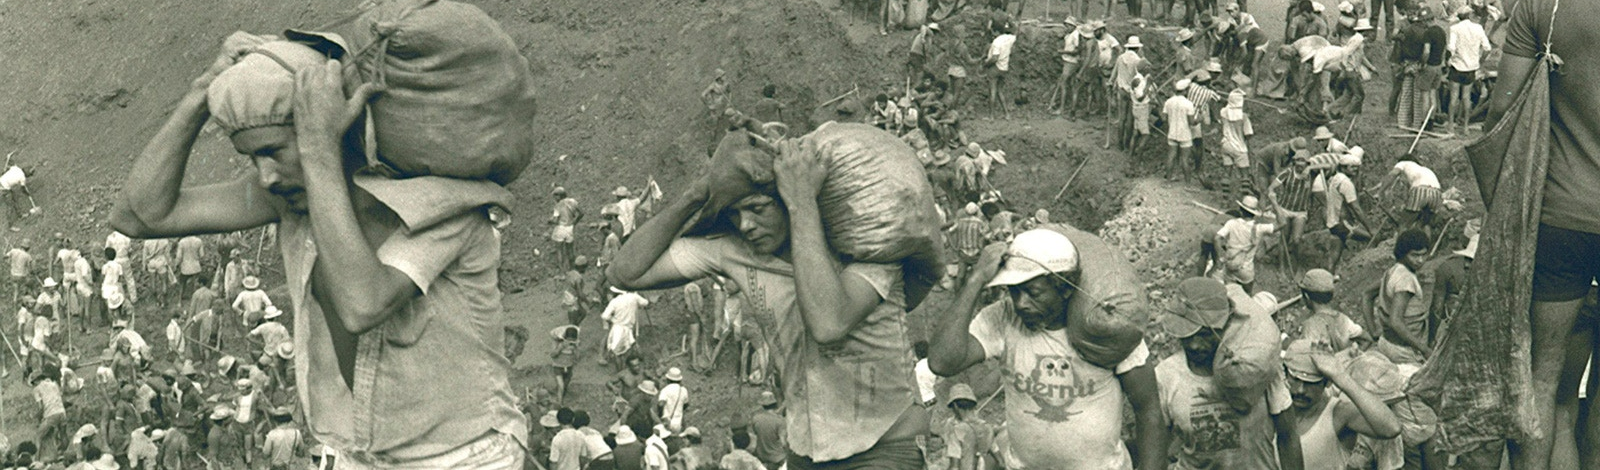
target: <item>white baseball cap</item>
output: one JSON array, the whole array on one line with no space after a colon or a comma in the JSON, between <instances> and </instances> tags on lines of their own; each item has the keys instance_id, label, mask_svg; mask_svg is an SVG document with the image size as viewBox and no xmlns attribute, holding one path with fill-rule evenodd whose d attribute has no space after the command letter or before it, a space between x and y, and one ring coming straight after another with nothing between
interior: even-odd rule
<instances>
[{"instance_id":1,"label":"white baseball cap","mask_svg":"<svg viewBox=\"0 0 1600 470\"><path fill-rule=\"evenodd\" d=\"M1060 233L1047 229L1034 229L1016 235L1006 251L1006 258L996 276L988 283L988 287L1018 285L1029 281L1043 274L1076 272L1079 268L1079 257L1076 248L1068 238Z\"/></svg>"}]
</instances>

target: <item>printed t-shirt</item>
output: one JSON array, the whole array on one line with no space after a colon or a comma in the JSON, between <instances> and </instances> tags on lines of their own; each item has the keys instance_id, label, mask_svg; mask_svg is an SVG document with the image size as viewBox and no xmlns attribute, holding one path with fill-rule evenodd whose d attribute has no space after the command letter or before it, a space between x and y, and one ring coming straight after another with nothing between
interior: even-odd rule
<instances>
[{"instance_id":1,"label":"printed t-shirt","mask_svg":"<svg viewBox=\"0 0 1600 470\"><path fill-rule=\"evenodd\" d=\"M1590 24L1593 18L1600 18L1600 2L1561 0L1558 15L1551 15L1557 0L1525 0L1516 3L1505 31L1504 54L1530 59L1542 52L1547 41L1551 42L1553 53L1565 61L1560 73L1550 74L1551 142L1541 222L1559 228L1589 233L1600 233L1600 211L1596 207L1596 201L1600 201L1600 88L1593 85L1600 82L1600 48L1594 47L1597 29Z\"/></svg>"},{"instance_id":2,"label":"printed t-shirt","mask_svg":"<svg viewBox=\"0 0 1600 470\"><path fill-rule=\"evenodd\" d=\"M1189 369L1185 356L1180 352L1161 361L1155 369L1164 414L1174 431L1174 438L1182 447L1176 454L1176 468L1187 470L1231 470L1235 469L1276 470L1279 464L1275 442L1276 434L1270 417L1281 413L1293 403L1284 380L1272 380L1266 393L1251 400L1251 411L1242 415L1234 410L1212 376L1200 376Z\"/></svg>"},{"instance_id":3,"label":"printed t-shirt","mask_svg":"<svg viewBox=\"0 0 1600 470\"><path fill-rule=\"evenodd\" d=\"M986 359L999 359L1003 367L1003 381L1007 390L1006 417L1011 451L1026 468L1066 468L1092 470L1126 470L1132 468L1132 461L1122 439L1124 393L1116 375L1144 365L1150 352L1143 341L1113 370L1092 365L1079 355L1068 340L1065 329L1036 332L1026 329L1005 300L983 307L967 330L983 347Z\"/></svg>"},{"instance_id":4,"label":"printed t-shirt","mask_svg":"<svg viewBox=\"0 0 1600 470\"><path fill-rule=\"evenodd\" d=\"M758 323L771 340L771 353L783 387L790 451L818 462L839 460L869 449L918 399L913 370L914 362L907 334L901 267L897 264L852 263L843 266L841 276L852 276L869 283L883 300L839 341L819 345L807 334L795 298L795 283L792 264L764 253L756 253L747 242L735 235L706 238L681 238L673 242L664 256L681 274L692 279L721 275L737 283L746 299L744 318Z\"/></svg>"}]
</instances>

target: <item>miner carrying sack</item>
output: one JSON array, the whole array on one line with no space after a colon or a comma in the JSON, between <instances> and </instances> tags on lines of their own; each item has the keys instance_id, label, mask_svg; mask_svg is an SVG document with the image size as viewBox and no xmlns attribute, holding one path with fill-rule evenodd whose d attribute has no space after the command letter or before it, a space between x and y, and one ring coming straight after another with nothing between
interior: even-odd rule
<instances>
[{"instance_id":1,"label":"miner carrying sack","mask_svg":"<svg viewBox=\"0 0 1600 470\"><path fill-rule=\"evenodd\" d=\"M354 31L348 35L286 31L282 37L236 33L227 39L214 63L192 82L176 109L136 160L110 222L116 230L141 239L236 231L277 223L289 293L293 306L294 377L312 437L334 450L343 466L420 468L521 468L528 430L508 383L509 362L503 354L502 308L496 269L501 255L488 214L511 201L506 185L529 163L533 98L528 63L496 22L474 6L449 1L397 0L372 3L329 29ZM215 123L257 170L253 177L183 187L184 172L196 139L207 122Z\"/></svg>"}]
</instances>

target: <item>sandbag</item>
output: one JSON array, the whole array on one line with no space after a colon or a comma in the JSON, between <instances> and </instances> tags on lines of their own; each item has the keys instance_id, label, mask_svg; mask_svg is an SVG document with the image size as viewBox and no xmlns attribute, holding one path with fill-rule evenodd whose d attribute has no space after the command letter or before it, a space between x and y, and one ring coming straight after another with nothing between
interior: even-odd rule
<instances>
[{"instance_id":1,"label":"sandbag","mask_svg":"<svg viewBox=\"0 0 1600 470\"><path fill-rule=\"evenodd\" d=\"M908 0L906 7L905 16L903 25L908 29L915 29L919 28L926 23L928 14L929 4L928 0Z\"/></svg>"},{"instance_id":2,"label":"sandbag","mask_svg":"<svg viewBox=\"0 0 1600 470\"><path fill-rule=\"evenodd\" d=\"M1069 340L1075 349L1087 362L1110 370L1124 360L1143 340L1143 327L1149 319L1149 306L1143 285L1133 265L1124 258L1119 251L1095 235L1062 223L1050 223L1040 227L1061 233L1071 241L1078 252L1081 272L1077 294L1069 300L1067 331Z\"/></svg>"},{"instance_id":3,"label":"sandbag","mask_svg":"<svg viewBox=\"0 0 1600 470\"><path fill-rule=\"evenodd\" d=\"M890 24L901 24L905 21L906 15L904 0L883 0L887 2L887 22Z\"/></svg>"},{"instance_id":4,"label":"sandbag","mask_svg":"<svg viewBox=\"0 0 1600 470\"><path fill-rule=\"evenodd\" d=\"M1281 333L1270 312L1236 284L1228 284L1226 288L1233 310L1214 358L1214 369L1218 384L1225 396L1259 396L1265 392L1270 380L1277 377L1282 367L1282 354Z\"/></svg>"},{"instance_id":5,"label":"sandbag","mask_svg":"<svg viewBox=\"0 0 1600 470\"><path fill-rule=\"evenodd\" d=\"M447 0L385 0L360 13L344 36L350 40L354 54L348 62L357 71L362 82L381 83L387 88L369 108L375 134L377 158L404 176L430 175L490 180L505 186L516 179L531 161L534 149L535 96L528 61L522 56L515 41L490 17L476 6Z\"/></svg>"},{"instance_id":6,"label":"sandbag","mask_svg":"<svg viewBox=\"0 0 1600 470\"><path fill-rule=\"evenodd\" d=\"M828 122L801 138L814 141L817 149L825 154L828 170L818 201L829 246L844 262L902 263L905 275L908 308L914 308L943 274L941 225L931 186L921 164L911 147L889 132L865 124ZM756 146L746 129L733 129L722 139L705 173L712 179L712 194L689 234L706 234L734 230L721 211L751 193L777 194L772 165L774 155Z\"/></svg>"}]
</instances>

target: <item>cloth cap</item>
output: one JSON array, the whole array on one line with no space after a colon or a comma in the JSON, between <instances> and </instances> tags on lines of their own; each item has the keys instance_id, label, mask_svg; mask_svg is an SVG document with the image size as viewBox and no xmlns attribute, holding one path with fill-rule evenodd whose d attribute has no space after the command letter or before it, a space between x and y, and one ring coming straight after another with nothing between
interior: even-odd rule
<instances>
[{"instance_id":1,"label":"cloth cap","mask_svg":"<svg viewBox=\"0 0 1600 470\"><path fill-rule=\"evenodd\" d=\"M693 426L689 426L684 429L679 435L685 437L697 437L701 436L701 432L698 428Z\"/></svg>"},{"instance_id":2,"label":"cloth cap","mask_svg":"<svg viewBox=\"0 0 1600 470\"><path fill-rule=\"evenodd\" d=\"M996 276L989 282L988 287L1017 285L1031 280L1036 277L1049 273L1071 273L1079 271L1079 258L1077 250L1071 241L1061 233L1046 229L1034 229L1016 235L1007 250L1005 260Z\"/></svg>"},{"instance_id":3,"label":"cloth cap","mask_svg":"<svg viewBox=\"0 0 1600 470\"><path fill-rule=\"evenodd\" d=\"M1305 273L1299 282L1299 287L1310 292L1325 293L1329 293L1333 292L1335 288L1336 278L1331 272L1320 268L1310 270Z\"/></svg>"},{"instance_id":4,"label":"cloth cap","mask_svg":"<svg viewBox=\"0 0 1600 470\"><path fill-rule=\"evenodd\" d=\"M665 375L664 378L668 380L675 381L683 381L682 374L680 369L676 367L671 367Z\"/></svg>"},{"instance_id":5,"label":"cloth cap","mask_svg":"<svg viewBox=\"0 0 1600 470\"><path fill-rule=\"evenodd\" d=\"M237 388L245 388L249 387L253 384L249 379L245 378L241 378L236 380L234 384Z\"/></svg>"},{"instance_id":6,"label":"cloth cap","mask_svg":"<svg viewBox=\"0 0 1600 470\"><path fill-rule=\"evenodd\" d=\"M157 429L150 432L150 437L152 441L159 441L163 439L166 435L168 431L161 429Z\"/></svg>"},{"instance_id":7,"label":"cloth cap","mask_svg":"<svg viewBox=\"0 0 1600 470\"><path fill-rule=\"evenodd\" d=\"M1305 382L1319 382L1324 380L1325 378L1310 357L1316 352L1316 347L1310 339L1300 339L1292 342L1284 349L1284 365L1289 374L1296 379Z\"/></svg>"},{"instance_id":8,"label":"cloth cap","mask_svg":"<svg viewBox=\"0 0 1600 470\"><path fill-rule=\"evenodd\" d=\"M774 393L770 391L763 391L758 399L758 405L763 406L769 406L778 403L778 400Z\"/></svg>"},{"instance_id":9,"label":"cloth cap","mask_svg":"<svg viewBox=\"0 0 1600 470\"><path fill-rule=\"evenodd\" d=\"M85 424L79 428L75 435L80 440L84 437L94 436L98 434L98 428L93 424Z\"/></svg>"},{"instance_id":10,"label":"cloth cap","mask_svg":"<svg viewBox=\"0 0 1600 470\"><path fill-rule=\"evenodd\" d=\"M1189 79L1185 78L1177 81L1174 85L1174 89L1178 91L1184 91L1190 86L1191 82Z\"/></svg>"},{"instance_id":11,"label":"cloth cap","mask_svg":"<svg viewBox=\"0 0 1600 470\"><path fill-rule=\"evenodd\" d=\"M1162 322L1162 326L1166 333L1174 337L1183 338L1194 335L1203 327L1223 329L1232 311L1226 289L1220 281L1204 277L1193 277L1181 282L1177 289L1175 304L1169 309Z\"/></svg>"},{"instance_id":12,"label":"cloth cap","mask_svg":"<svg viewBox=\"0 0 1600 470\"><path fill-rule=\"evenodd\" d=\"M650 380L644 380L639 384L637 388L642 392L651 395L655 395L659 393L659 391L654 381Z\"/></svg>"},{"instance_id":13,"label":"cloth cap","mask_svg":"<svg viewBox=\"0 0 1600 470\"><path fill-rule=\"evenodd\" d=\"M949 394L949 398L946 403L946 407L954 407L957 401L965 400L971 402L975 405L977 401L975 394L970 386L964 383L957 383L950 388Z\"/></svg>"},{"instance_id":14,"label":"cloth cap","mask_svg":"<svg viewBox=\"0 0 1600 470\"><path fill-rule=\"evenodd\" d=\"M287 125L292 123L296 71L326 63L328 57L308 46L285 40L275 40L259 45L217 76L207 88L207 104L213 120L231 136L241 131L266 126Z\"/></svg>"},{"instance_id":15,"label":"cloth cap","mask_svg":"<svg viewBox=\"0 0 1600 470\"><path fill-rule=\"evenodd\" d=\"M539 419L539 423L542 427L551 428L559 427L560 425L557 415L557 410L549 410Z\"/></svg>"},{"instance_id":16,"label":"cloth cap","mask_svg":"<svg viewBox=\"0 0 1600 470\"><path fill-rule=\"evenodd\" d=\"M1138 36L1129 36L1124 47L1127 49L1133 49L1142 48L1142 42Z\"/></svg>"},{"instance_id":17,"label":"cloth cap","mask_svg":"<svg viewBox=\"0 0 1600 470\"><path fill-rule=\"evenodd\" d=\"M1359 384L1364 389L1386 402L1405 396L1406 379L1402 374L1397 366L1385 356L1374 351L1368 351L1352 361L1347 368L1347 372L1353 380Z\"/></svg>"}]
</instances>

